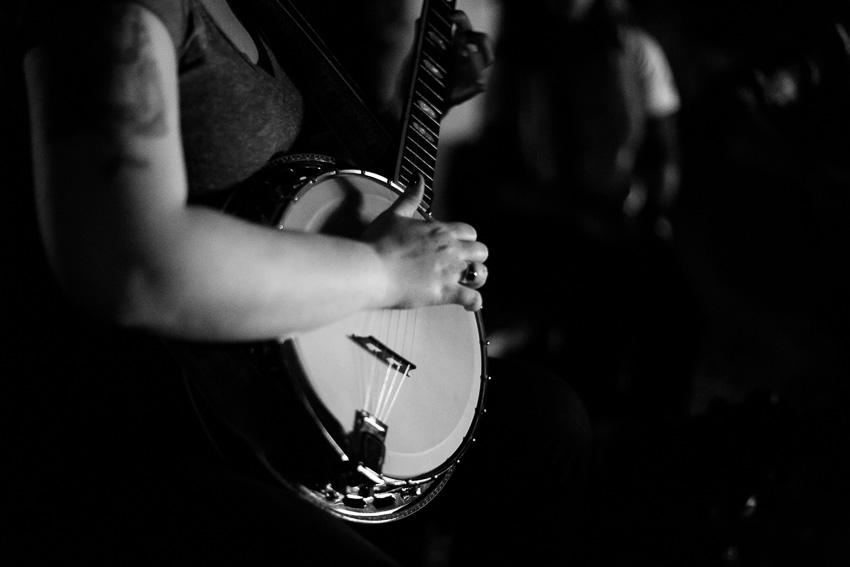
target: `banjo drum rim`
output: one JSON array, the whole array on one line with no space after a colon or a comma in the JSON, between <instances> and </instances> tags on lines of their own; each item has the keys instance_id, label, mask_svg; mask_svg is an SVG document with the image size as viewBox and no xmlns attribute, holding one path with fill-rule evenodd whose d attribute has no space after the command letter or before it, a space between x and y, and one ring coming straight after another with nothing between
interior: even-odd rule
<instances>
[{"instance_id":1,"label":"banjo drum rim","mask_svg":"<svg viewBox=\"0 0 850 567\"><path fill-rule=\"evenodd\" d=\"M475 361L477 377L471 377L470 391L478 380L477 393L457 426L464 425L461 438L453 444L453 448L446 458L439 459L439 463L414 473L408 470L403 474L380 474L388 480L417 480L440 476L453 469L475 440L480 421L486 411L485 403L488 380L486 344L483 322L480 312L465 312L464 315L474 318L475 338L478 345L475 354L470 355ZM401 185L378 174L355 168L338 169L333 160L320 155L288 156L279 160L279 164L290 167L304 161L327 168L314 177L300 177L294 187L288 203L280 212L274 223L279 229L311 230L291 223L292 212L305 202L304 197L309 193L320 189L328 182L332 183L341 178L359 179L389 190L399 196L406 190ZM299 333L284 338L290 360L295 362L295 368L290 368L304 404L308 407L325 436L340 455L341 461L348 461L344 449L340 446L343 440L335 439L332 431L341 429L336 415L329 409L316 391L298 344L303 334ZM431 220L431 214L421 204L418 213L426 222ZM328 416L336 421L328 425L322 415Z\"/></svg>"}]
</instances>

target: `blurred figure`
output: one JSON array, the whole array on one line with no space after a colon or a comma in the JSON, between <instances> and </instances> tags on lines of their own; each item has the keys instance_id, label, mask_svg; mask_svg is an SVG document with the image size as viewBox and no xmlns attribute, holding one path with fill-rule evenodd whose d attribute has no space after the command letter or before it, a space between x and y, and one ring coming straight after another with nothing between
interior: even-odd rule
<instances>
[{"instance_id":1,"label":"blurred figure","mask_svg":"<svg viewBox=\"0 0 850 567\"><path fill-rule=\"evenodd\" d=\"M488 292L488 325L494 349L548 363L571 376L597 418L620 410L624 401L644 416L682 413L687 405L689 376L694 350L695 303L672 249L673 227L670 216L676 200L680 176L676 120L681 101L665 55L657 41L632 21L629 6L619 0L536 0L532 4L504 1L495 64L489 89L481 139L455 152L451 177L459 189L449 192L454 214L474 219L482 235L495 243L491 269L500 276ZM537 299L532 305L521 305L511 299L527 294ZM464 172L474 172L479 181L473 184ZM554 248L539 246L546 241L558 243Z\"/></svg>"}]
</instances>

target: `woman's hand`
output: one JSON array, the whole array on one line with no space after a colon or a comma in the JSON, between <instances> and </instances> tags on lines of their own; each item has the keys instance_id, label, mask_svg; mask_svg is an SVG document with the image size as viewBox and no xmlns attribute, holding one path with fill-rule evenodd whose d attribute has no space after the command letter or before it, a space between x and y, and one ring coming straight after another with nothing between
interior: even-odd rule
<instances>
[{"instance_id":1,"label":"woman's hand","mask_svg":"<svg viewBox=\"0 0 850 567\"><path fill-rule=\"evenodd\" d=\"M467 15L463 11L457 10L452 15L454 26L453 42L450 53L449 68L449 84L451 88L447 103L448 107L459 105L485 90L485 72L494 62L494 49L492 39L485 34L473 30L472 25Z\"/></svg>"},{"instance_id":2,"label":"woman's hand","mask_svg":"<svg viewBox=\"0 0 850 567\"><path fill-rule=\"evenodd\" d=\"M477 234L473 226L458 222L446 223L413 219L424 192L424 181L420 180L418 184L409 188L394 204L375 219L365 232L363 239L372 245L389 273L388 304L399 309L450 303L458 304L470 311L480 310L482 303L481 294L477 291L486 281L488 273L484 263L488 254L486 246L476 240Z\"/></svg>"},{"instance_id":3,"label":"woman's hand","mask_svg":"<svg viewBox=\"0 0 850 567\"><path fill-rule=\"evenodd\" d=\"M455 10L451 17L453 24L452 43L449 49L447 64L448 68L447 84L449 92L444 104L443 114L449 110L452 106L456 106L472 98L485 90L485 79L486 71L494 63L494 49L492 40L486 34L474 31L467 15L463 11ZM386 104L382 112L393 120L398 120L410 85L413 69L413 50L405 58L396 87L395 97ZM420 28L421 20L417 18L416 29Z\"/></svg>"}]
</instances>

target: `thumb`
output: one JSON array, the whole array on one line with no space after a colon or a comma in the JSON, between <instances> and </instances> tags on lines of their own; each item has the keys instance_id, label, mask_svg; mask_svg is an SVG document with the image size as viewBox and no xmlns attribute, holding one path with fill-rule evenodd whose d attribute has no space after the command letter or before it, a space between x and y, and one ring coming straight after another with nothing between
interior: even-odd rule
<instances>
[{"instance_id":1,"label":"thumb","mask_svg":"<svg viewBox=\"0 0 850 567\"><path fill-rule=\"evenodd\" d=\"M424 195L425 187L425 181L423 176L417 173L417 180L416 184L407 186L404 193L393 203L389 210L400 216L412 218L416 213Z\"/></svg>"}]
</instances>

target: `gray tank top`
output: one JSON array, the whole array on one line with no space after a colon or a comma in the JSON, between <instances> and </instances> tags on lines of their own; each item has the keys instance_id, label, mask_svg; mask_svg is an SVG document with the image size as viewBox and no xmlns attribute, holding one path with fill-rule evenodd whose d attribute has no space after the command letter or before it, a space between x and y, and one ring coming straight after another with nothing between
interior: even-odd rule
<instances>
[{"instance_id":1,"label":"gray tank top","mask_svg":"<svg viewBox=\"0 0 850 567\"><path fill-rule=\"evenodd\" d=\"M287 151L293 144L300 131L303 117L303 100L275 59L255 36L261 55L259 64L252 63L218 28L207 11L198 0L136 0L158 14L166 24L178 49L181 120L187 169L192 196L229 188L243 180L264 165L274 154ZM183 13L178 15L174 7L179 7Z\"/></svg>"},{"instance_id":2,"label":"gray tank top","mask_svg":"<svg viewBox=\"0 0 850 567\"><path fill-rule=\"evenodd\" d=\"M304 114L303 98L268 49L255 37L261 56L258 64L252 63L222 32L199 0L130 0L149 9L162 20L172 38L178 59L181 123L190 194L194 198L233 187L256 171L277 153L289 151L300 133ZM25 50L51 34L54 25L67 29L69 18L85 16L85 11L105 4L127 2L122 0L30 0L20 28L19 46Z\"/></svg>"}]
</instances>

